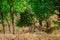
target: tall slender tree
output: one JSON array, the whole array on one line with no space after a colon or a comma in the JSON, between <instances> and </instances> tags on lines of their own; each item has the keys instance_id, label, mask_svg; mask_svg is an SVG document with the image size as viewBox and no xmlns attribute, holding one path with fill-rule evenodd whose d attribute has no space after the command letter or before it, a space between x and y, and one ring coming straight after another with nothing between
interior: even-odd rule
<instances>
[{"instance_id":1,"label":"tall slender tree","mask_svg":"<svg viewBox=\"0 0 60 40\"><path fill-rule=\"evenodd\" d=\"M14 14L17 13L24 12L24 10L25 10L27 5L27 1L25 0L26 1L20 0L7 0L8 3L10 7L10 11L12 18L12 24L13 30L13 34L15 34L15 30L14 23Z\"/></svg>"},{"instance_id":2,"label":"tall slender tree","mask_svg":"<svg viewBox=\"0 0 60 40\"><path fill-rule=\"evenodd\" d=\"M9 11L9 7L6 0L1 0L0 3L0 11L1 15L0 13L1 16L3 28L4 34L5 32L5 26L4 22L5 18L5 15L7 15Z\"/></svg>"}]
</instances>

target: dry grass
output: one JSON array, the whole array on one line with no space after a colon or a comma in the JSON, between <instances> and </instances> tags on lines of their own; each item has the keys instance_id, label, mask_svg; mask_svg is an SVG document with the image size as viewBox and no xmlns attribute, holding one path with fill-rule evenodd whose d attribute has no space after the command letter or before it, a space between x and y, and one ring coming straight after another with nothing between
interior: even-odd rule
<instances>
[{"instance_id":1,"label":"dry grass","mask_svg":"<svg viewBox=\"0 0 60 40\"><path fill-rule=\"evenodd\" d=\"M43 35L34 33L35 34L30 33L26 33L24 34L17 35L9 34L0 34L0 40L60 40L60 36L55 36L44 34Z\"/></svg>"}]
</instances>

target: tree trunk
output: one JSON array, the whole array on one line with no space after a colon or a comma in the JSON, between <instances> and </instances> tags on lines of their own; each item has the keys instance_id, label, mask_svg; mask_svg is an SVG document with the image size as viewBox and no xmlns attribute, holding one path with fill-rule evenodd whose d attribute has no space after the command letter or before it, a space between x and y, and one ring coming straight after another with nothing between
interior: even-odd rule
<instances>
[{"instance_id":1,"label":"tree trunk","mask_svg":"<svg viewBox=\"0 0 60 40\"><path fill-rule=\"evenodd\" d=\"M3 32L5 35L5 28L4 21L4 17L3 13L1 13L2 19L2 20Z\"/></svg>"},{"instance_id":2,"label":"tree trunk","mask_svg":"<svg viewBox=\"0 0 60 40\"><path fill-rule=\"evenodd\" d=\"M9 32L11 33L10 25L7 19L8 18L5 18L8 24Z\"/></svg>"},{"instance_id":3,"label":"tree trunk","mask_svg":"<svg viewBox=\"0 0 60 40\"><path fill-rule=\"evenodd\" d=\"M13 30L13 34L15 34L15 30L14 23L14 14L12 12L12 24Z\"/></svg>"},{"instance_id":4,"label":"tree trunk","mask_svg":"<svg viewBox=\"0 0 60 40\"><path fill-rule=\"evenodd\" d=\"M13 31L12 29L13 33L14 34L15 34L15 30L14 23L14 13L12 9L13 4L11 5L10 6L10 11L12 18L12 23Z\"/></svg>"}]
</instances>

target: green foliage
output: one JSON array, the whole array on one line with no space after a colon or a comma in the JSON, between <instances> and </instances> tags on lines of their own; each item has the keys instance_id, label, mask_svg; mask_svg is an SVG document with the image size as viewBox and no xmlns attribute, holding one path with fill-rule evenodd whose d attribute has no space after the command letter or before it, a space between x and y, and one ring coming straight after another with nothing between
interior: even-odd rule
<instances>
[{"instance_id":1,"label":"green foliage","mask_svg":"<svg viewBox=\"0 0 60 40\"><path fill-rule=\"evenodd\" d=\"M24 11L26 12L21 13L20 16L20 20L18 20L17 25L18 26L23 26L30 25L31 21L32 23L33 18L35 15L33 11L32 11L30 7L26 7L28 8Z\"/></svg>"},{"instance_id":2,"label":"green foliage","mask_svg":"<svg viewBox=\"0 0 60 40\"><path fill-rule=\"evenodd\" d=\"M37 16L38 20L40 20L40 21L45 19L49 18L49 17L52 13L50 12L55 9L54 8L57 4L57 0L30 0L30 4L32 8L32 9L35 13ZM47 17L48 18L46 18L46 17Z\"/></svg>"},{"instance_id":3,"label":"green foliage","mask_svg":"<svg viewBox=\"0 0 60 40\"><path fill-rule=\"evenodd\" d=\"M13 0L6 0L9 5L13 5L11 4L15 1Z\"/></svg>"},{"instance_id":4,"label":"green foliage","mask_svg":"<svg viewBox=\"0 0 60 40\"><path fill-rule=\"evenodd\" d=\"M1 8L2 6L1 11L5 13L9 13L9 9L10 11L9 7L10 8L8 4L7 5L7 1L2 1L1 6L0 4Z\"/></svg>"},{"instance_id":5,"label":"green foliage","mask_svg":"<svg viewBox=\"0 0 60 40\"><path fill-rule=\"evenodd\" d=\"M2 14L7 15L9 12L10 11L9 7L10 9L9 5L8 5L6 0L1 0L0 3L0 22L2 22L2 17L1 13L4 13Z\"/></svg>"},{"instance_id":6,"label":"green foliage","mask_svg":"<svg viewBox=\"0 0 60 40\"><path fill-rule=\"evenodd\" d=\"M25 12L23 11L26 10L27 4L28 2L20 0L15 0L14 3L13 10L19 13L21 12Z\"/></svg>"},{"instance_id":7,"label":"green foliage","mask_svg":"<svg viewBox=\"0 0 60 40\"><path fill-rule=\"evenodd\" d=\"M55 21L53 25L52 23L52 27L54 28L58 28L60 25L60 21L56 21L56 23Z\"/></svg>"}]
</instances>

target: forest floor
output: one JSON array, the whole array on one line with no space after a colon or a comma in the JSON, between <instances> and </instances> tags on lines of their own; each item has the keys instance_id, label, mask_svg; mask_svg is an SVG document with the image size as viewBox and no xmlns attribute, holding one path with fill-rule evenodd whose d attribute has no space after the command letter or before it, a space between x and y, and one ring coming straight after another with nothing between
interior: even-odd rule
<instances>
[{"instance_id":1,"label":"forest floor","mask_svg":"<svg viewBox=\"0 0 60 40\"><path fill-rule=\"evenodd\" d=\"M16 31L16 34L14 35L7 32L8 31L8 28L5 29L6 30L6 33L4 34L3 33L0 33L0 40L60 40L60 29L57 29L57 30L52 31L52 33L49 33L49 34L44 32L40 32L40 31L34 32L34 33L29 33L29 27L25 27L25 28L24 27L19 28L19 31L18 30ZM0 26L0 30L1 30L1 26ZM17 29L18 29L18 28Z\"/></svg>"}]
</instances>

